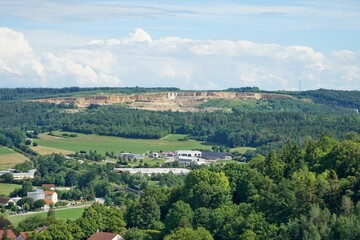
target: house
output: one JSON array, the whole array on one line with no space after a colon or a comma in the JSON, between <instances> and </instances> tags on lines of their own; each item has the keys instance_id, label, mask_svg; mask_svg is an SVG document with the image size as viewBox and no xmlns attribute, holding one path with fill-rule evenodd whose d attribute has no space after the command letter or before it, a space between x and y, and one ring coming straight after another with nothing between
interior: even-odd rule
<instances>
[{"instance_id":1,"label":"house","mask_svg":"<svg viewBox=\"0 0 360 240\"><path fill-rule=\"evenodd\" d=\"M4 197L0 197L0 206L3 207L7 206L9 203L10 198Z\"/></svg>"},{"instance_id":2,"label":"house","mask_svg":"<svg viewBox=\"0 0 360 240\"><path fill-rule=\"evenodd\" d=\"M23 198L19 197L10 198L4 197L0 197L0 204L1 208L2 206L4 207L9 205L9 203L13 203L15 206L19 200Z\"/></svg>"},{"instance_id":3,"label":"house","mask_svg":"<svg viewBox=\"0 0 360 240\"><path fill-rule=\"evenodd\" d=\"M42 184L42 188L45 190L53 190L54 192L55 188L55 184Z\"/></svg>"},{"instance_id":4,"label":"house","mask_svg":"<svg viewBox=\"0 0 360 240\"><path fill-rule=\"evenodd\" d=\"M54 191L44 191L45 195L45 199L44 200L46 199L50 200L53 204L57 203L58 199L58 194Z\"/></svg>"},{"instance_id":5,"label":"house","mask_svg":"<svg viewBox=\"0 0 360 240\"><path fill-rule=\"evenodd\" d=\"M201 153L203 158L206 160L231 160L232 158L230 154L222 152L214 152L206 151L202 151Z\"/></svg>"},{"instance_id":6,"label":"house","mask_svg":"<svg viewBox=\"0 0 360 240\"><path fill-rule=\"evenodd\" d=\"M50 209L50 205L53 205L54 203L54 202L46 198L43 199L45 204L43 208L45 210L46 210Z\"/></svg>"},{"instance_id":7,"label":"house","mask_svg":"<svg viewBox=\"0 0 360 240\"><path fill-rule=\"evenodd\" d=\"M24 232L20 232L20 233L16 239L17 240L24 240L28 239L28 237L26 233Z\"/></svg>"},{"instance_id":8,"label":"house","mask_svg":"<svg viewBox=\"0 0 360 240\"><path fill-rule=\"evenodd\" d=\"M175 152L175 156L174 160L186 164L184 165L189 165L193 163L196 163L200 165L205 163L205 159L201 157L203 156L202 155L200 151L181 150Z\"/></svg>"},{"instance_id":9,"label":"house","mask_svg":"<svg viewBox=\"0 0 360 240\"><path fill-rule=\"evenodd\" d=\"M31 198L35 201L40 200L40 199L44 200L46 205L54 204L57 203L58 199L58 194L54 191L45 191L41 189L36 189L31 192L29 192L27 193L27 197Z\"/></svg>"},{"instance_id":10,"label":"house","mask_svg":"<svg viewBox=\"0 0 360 240\"><path fill-rule=\"evenodd\" d=\"M124 238L119 235L115 233L102 232L98 232L94 234L87 239L90 240L125 240Z\"/></svg>"},{"instance_id":11,"label":"house","mask_svg":"<svg viewBox=\"0 0 360 240\"><path fill-rule=\"evenodd\" d=\"M4 234L4 231L6 232L6 239L16 240L17 238L17 237L14 231L10 228L6 230L3 230L1 228L0 233L1 238Z\"/></svg>"},{"instance_id":12,"label":"house","mask_svg":"<svg viewBox=\"0 0 360 240\"><path fill-rule=\"evenodd\" d=\"M12 197L14 198L10 198L9 202L13 202L16 206L17 204L17 202L23 198L19 197Z\"/></svg>"}]
</instances>

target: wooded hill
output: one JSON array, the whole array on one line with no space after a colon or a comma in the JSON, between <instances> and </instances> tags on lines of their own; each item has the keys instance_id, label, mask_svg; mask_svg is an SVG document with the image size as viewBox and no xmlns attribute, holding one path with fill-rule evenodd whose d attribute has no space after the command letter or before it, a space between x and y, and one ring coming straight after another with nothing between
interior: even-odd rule
<instances>
[{"instance_id":1,"label":"wooded hill","mask_svg":"<svg viewBox=\"0 0 360 240\"><path fill-rule=\"evenodd\" d=\"M296 94L303 98L312 97L314 102L303 101L294 99L281 99L228 101L218 100L209 103L216 106L224 105L232 111L223 111L191 113L172 112L168 111L162 112L129 109L120 105L99 106L95 104L91 105L86 109L73 113L66 110L77 107L73 105L26 102L22 102L18 100L6 101L0 101L0 145L13 146L26 150L22 144L25 138L25 131L32 130L39 132L61 130L89 134L94 134L135 138L161 138L171 133L186 134L191 138L231 147L243 146L260 147L279 146L289 140L301 143L309 136L316 139L325 133L342 140L347 132L360 132L360 116L352 109L343 106L359 106L360 96L356 91L349 92L326 90L316 90ZM27 98L30 92L34 98L41 89L28 89L23 94L21 89L3 89L14 93L6 95L10 98ZM65 92L78 91L87 91L87 89L43 89L44 94L53 91ZM146 89L130 88L126 91L156 91L160 89ZM336 106L332 105L331 94L338 96ZM98 92L102 89L94 89ZM109 89L114 91L119 89Z\"/></svg>"}]
</instances>

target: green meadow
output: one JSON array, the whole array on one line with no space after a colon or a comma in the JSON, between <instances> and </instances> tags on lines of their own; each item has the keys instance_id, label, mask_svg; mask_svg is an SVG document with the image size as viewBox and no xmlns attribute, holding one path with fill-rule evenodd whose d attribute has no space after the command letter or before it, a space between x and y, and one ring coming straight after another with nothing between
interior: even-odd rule
<instances>
[{"instance_id":1,"label":"green meadow","mask_svg":"<svg viewBox=\"0 0 360 240\"><path fill-rule=\"evenodd\" d=\"M83 207L79 208L77 208L59 209L55 210L55 217L58 219L69 219L74 220L82 216L83 213L86 206ZM47 217L47 211L42 211L42 212L31 214L26 214L14 215L8 216L8 220L14 225L16 225L21 221L27 217L32 216L35 214L45 218Z\"/></svg>"},{"instance_id":2,"label":"green meadow","mask_svg":"<svg viewBox=\"0 0 360 240\"><path fill-rule=\"evenodd\" d=\"M244 153L248 150L252 151L256 150L256 148L248 147L235 147L237 148L233 148L232 147L231 152L235 152Z\"/></svg>"},{"instance_id":3,"label":"green meadow","mask_svg":"<svg viewBox=\"0 0 360 240\"><path fill-rule=\"evenodd\" d=\"M4 169L13 168L16 164L24 162L27 158L24 156L5 147L0 147L0 169Z\"/></svg>"},{"instance_id":4,"label":"green meadow","mask_svg":"<svg viewBox=\"0 0 360 240\"><path fill-rule=\"evenodd\" d=\"M21 188L23 186L15 184L0 183L0 195L3 195L8 196L13 190L17 188Z\"/></svg>"},{"instance_id":5,"label":"green meadow","mask_svg":"<svg viewBox=\"0 0 360 240\"><path fill-rule=\"evenodd\" d=\"M40 139L36 140L40 146L70 151L74 151L86 150L84 151L95 150L103 155L106 152L113 152L118 153L122 151L136 153L144 153L148 151L165 151L186 150L197 149L210 150L212 145L207 145L203 142L193 140L183 141L177 140L182 138L187 135L175 134L171 134L161 139L134 139L117 137L80 134L76 133L77 137L72 138L66 137L61 137L62 132L54 132L55 136L51 136L46 133L40 134Z\"/></svg>"},{"instance_id":6,"label":"green meadow","mask_svg":"<svg viewBox=\"0 0 360 240\"><path fill-rule=\"evenodd\" d=\"M0 155L10 154L15 153L13 152L7 148L5 147L0 147Z\"/></svg>"}]
</instances>

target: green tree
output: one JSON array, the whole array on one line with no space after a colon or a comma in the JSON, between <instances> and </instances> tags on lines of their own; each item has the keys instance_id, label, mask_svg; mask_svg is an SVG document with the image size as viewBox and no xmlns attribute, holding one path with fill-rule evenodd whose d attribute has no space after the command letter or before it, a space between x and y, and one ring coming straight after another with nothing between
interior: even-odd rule
<instances>
[{"instance_id":1,"label":"green tree","mask_svg":"<svg viewBox=\"0 0 360 240\"><path fill-rule=\"evenodd\" d=\"M128 240L149 240L151 239L150 235L141 230L137 228L131 228L125 233L124 238Z\"/></svg>"},{"instance_id":2,"label":"green tree","mask_svg":"<svg viewBox=\"0 0 360 240\"><path fill-rule=\"evenodd\" d=\"M349 176L356 176L360 174L360 143L349 141L345 141L336 145L329 153L324 159L323 168L328 169L334 169L336 172L339 178L343 178Z\"/></svg>"},{"instance_id":3,"label":"green tree","mask_svg":"<svg viewBox=\"0 0 360 240\"><path fill-rule=\"evenodd\" d=\"M175 203L174 203L166 216L164 223L165 223L165 231L168 232L175 230L179 228L191 228L192 226L192 222L194 213L193 212L189 204L182 202L184 201L179 201Z\"/></svg>"},{"instance_id":4,"label":"green tree","mask_svg":"<svg viewBox=\"0 0 360 240\"><path fill-rule=\"evenodd\" d=\"M87 237L96 232L97 230L116 233L121 234L125 231L125 222L123 218L123 213L120 209L116 208L111 208L99 203L95 203L87 208L84 212L82 217L76 220L76 222L82 230Z\"/></svg>"},{"instance_id":5,"label":"green tree","mask_svg":"<svg viewBox=\"0 0 360 240\"><path fill-rule=\"evenodd\" d=\"M324 239L336 239L333 231L335 227L336 221L336 216L331 214L328 209L322 209L317 205L313 205L307 215L302 215L298 218L290 221L287 225L286 232L283 236L287 239L315 239L319 240Z\"/></svg>"},{"instance_id":6,"label":"green tree","mask_svg":"<svg viewBox=\"0 0 360 240\"><path fill-rule=\"evenodd\" d=\"M11 226L11 222L7 219L2 216L0 216L0 229L6 229L10 227Z\"/></svg>"},{"instance_id":7,"label":"green tree","mask_svg":"<svg viewBox=\"0 0 360 240\"><path fill-rule=\"evenodd\" d=\"M213 238L210 233L210 232L205 229L201 227L198 228L194 230L190 228L182 228L169 235L165 236L164 240L190 240L188 239L195 240L212 240Z\"/></svg>"},{"instance_id":8,"label":"green tree","mask_svg":"<svg viewBox=\"0 0 360 240\"><path fill-rule=\"evenodd\" d=\"M34 207L34 200L31 198L27 197L23 197L23 198L17 201L17 205L20 207L23 207L24 208L26 204L29 208L28 210L33 209Z\"/></svg>"},{"instance_id":9,"label":"green tree","mask_svg":"<svg viewBox=\"0 0 360 240\"><path fill-rule=\"evenodd\" d=\"M14 178L13 179L13 174L11 173L5 173L0 176L0 181L4 183L12 183Z\"/></svg>"},{"instance_id":10,"label":"green tree","mask_svg":"<svg viewBox=\"0 0 360 240\"><path fill-rule=\"evenodd\" d=\"M359 201L356 206L355 208L349 215L345 216L343 215L339 216L337 223L337 229L336 227L337 232L339 235L339 239L343 239L356 240L360 238L360 201Z\"/></svg>"},{"instance_id":11,"label":"green tree","mask_svg":"<svg viewBox=\"0 0 360 240\"><path fill-rule=\"evenodd\" d=\"M40 200L36 200L34 203L34 208L36 209L40 209L44 207L45 205L45 201L42 199L38 199Z\"/></svg>"},{"instance_id":12,"label":"green tree","mask_svg":"<svg viewBox=\"0 0 360 240\"><path fill-rule=\"evenodd\" d=\"M162 224L160 221L161 211L160 213L160 208L153 197L143 197L145 198L141 198L139 203L136 203L131 206L130 207L127 214L127 222L128 226L133 227L137 227L141 229L160 229L162 228Z\"/></svg>"},{"instance_id":13,"label":"green tree","mask_svg":"<svg viewBox=\"0 0 360 240\"><path fill-rule=\"evenodd\" d=\"M194 209L201 207L215 208L223 204L229 203L231 199L230 191L230 187L228 179L223 172L214 172L204 169L200 170L191 171L187 176L185 180L185 184L183 188L182 193L181 199L190 204L190 206Z\"/></svg>"},{"instance_id":14,"label":"green tree","mask_svg":"<svg viewBox=\"0 0 360 240\"><path fill-rule=\"evenodd\" d=\"M30 234L30 238L36 240L52 239L53 240L72 240L81 239L85 236L82 231L78 226L69 224L63 220L56 220L54 223L50 224L46 230L40 233L38 233Z\"/></svg>"},{"instance_id":15,"label":"green tree","mask_svg":"<svg viewBox=\"0 0 360 240\"><path fill-rule=\"evenodd\" d=\"M265 174L275 181L280 181L283 175L284 171L284 163L278 160L276 155L274 151L272 150L270 150L270 151L266 158L265 159Z\"/></svg>"},{"instance_id":16,"label":"green tree","mask_svg":"<svg viewBox=\"0 0 360 240\"><path fill-rule=\"evenodd\" d=\"M35 214L34 215L30 215L18 223L18 226L21 231L32 231L38 227L42 226L47 225L46 220L43 216Z\"/></svg>"}]
</instances>

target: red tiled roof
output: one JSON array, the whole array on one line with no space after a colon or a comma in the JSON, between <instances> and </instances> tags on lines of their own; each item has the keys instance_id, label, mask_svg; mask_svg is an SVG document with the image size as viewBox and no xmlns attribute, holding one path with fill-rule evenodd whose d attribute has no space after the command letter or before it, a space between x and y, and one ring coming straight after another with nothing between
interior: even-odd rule
<instances>
[{"instance_id":1,"label":"red tiled roof","mask_svg":"<svg viewBox=\"0 0 360 240\"><path fill-rule=\"evenodd\" d=\"M52 195L56 192L53 191L44 191L45 195Z\"/></svg>"},{"instance_id":2,"label":"red tiled roof","mask_svg":"<svg viewBox=\"0 0 360 240\"><path fill-rule=\"evenodd\" d=\"M25 239L29 238L28 237L26 233L24 232L20 232L20 235Z\"/></svg>"},{"instance_id":3,"label":"red tiled roof","mask_svg":"<svg viewBox=\"0 0 360 240\"><path fill-rule=\"evenodd\" d=\"M87 239L89 240L111 240L117 236L119 234L104 232L99 232L94 234Z\"/></svg>"},{"instance_id":4,"label":"red tiled roof","mask_svg":"<svg viewBox=\"0 0 360 240\"><path fill-rule=\"evenodd\" d=\"M53 204L54 204L54 202L46 198L43 199L46 205Z\"/></svg>"},{"instance_id":5,"label":"red tiled roof","mask_svg":"<svg viewBox=\"0 0 360 240\"><path fill-rule=\"evenodd\" d=\"M7 202L11 199L10 198L4 197L0 197L0 203L4 204L9 203Z\"/></svg>"},{"instance_id":6,"label":"red tiled roof","mask_svg":"<svg viewBox=\"0 0 360 240\"><path fill-rule=\"evenodd\" d=\"M12 229L8 229L6 230L7 238L8 239L16 239L17 237ZM0 230L0 236L3 236L4 232L4 230Z\"/></svg>"},{"instance_id":7,"label":"red tiled roof","mask_svg":"<svg viewBox=\"0 0 360 240\"><path fill-rule=\"evenodd\" d=\"M42 187L45 187L50 188L55 187L55 184L42 184Z\"/></svg>"}]
</instances>

